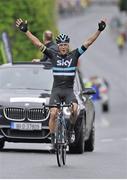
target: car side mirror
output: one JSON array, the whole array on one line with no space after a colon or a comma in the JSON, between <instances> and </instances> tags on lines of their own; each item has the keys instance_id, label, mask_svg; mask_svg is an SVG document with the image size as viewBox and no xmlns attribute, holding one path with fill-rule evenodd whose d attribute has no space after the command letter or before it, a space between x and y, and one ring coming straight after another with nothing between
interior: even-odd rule
<instances>
[{"instance_id":1,"label":"car side mirror","mask_svg":"<svg viewBox=\"0 0 127 180\"><path fill-rule=\"evenodd\" d=\"M83 95L91 95L96 94L96 93L95 89L91 88L85 88L82 92Z\"/></svg>"}]
</instances>

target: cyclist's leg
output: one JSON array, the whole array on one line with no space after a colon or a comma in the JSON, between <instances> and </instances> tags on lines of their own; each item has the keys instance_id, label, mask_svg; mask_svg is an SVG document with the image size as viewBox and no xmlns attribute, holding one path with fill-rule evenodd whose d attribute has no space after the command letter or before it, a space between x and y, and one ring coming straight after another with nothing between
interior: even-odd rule
<instances>
[{"instance_id":1,"label":"cyclist's leg","mask_svg":"<svg viewBox=\"0 0 127 180\"><path fill-rule=\"evenodd\" d=\"M49 125L50 133L54 133L55 132L56 122L56 121L58 110L57 108L51 108L50 110L50 114Z\"/></svg>"},{"instance_id":2,"label":"cyclist's leg","mask_svg":"<svg viewBox=\"0 0 127 180\"><path fill-rule=\"evenodd\" d=\"M71 112L70 121L68 129L69 130L68 133L68 137L69 143L73 143L75 139L75 133L74 129L77 118L77 115L78 103L73 91L74 90L71 90L69 89L66 95L66 103L68 104L72 103L72 106L70 110Z\"/></svg>"},{"instance_id":3,"label":"cyclist's leg","mask_svg":"<svg viewBox=\"0 0 127 180\"><path fill-rule=\"evenodd\" d=\"M58 111L58 108L52 107L54 108L50 108L50 114L49 125L50 133L54 133L55 131L55 124ZM50 102L49 103L50 105L54 105L60 102L59 97L59 89L53 89L51 93Z\"/></svg>"},{"instance_id":4,"label":"cyclist's leg","mask_svg":"<svg viewBox=\"0 0 127 180\"><path fill-rule=\"evenodd\" d=\"M58 109L56 108L51 108L50 111L49 127L50 131L51 139L51 150L55 150L55 135L56 123L56 119L58 111Z\"/></svg>"},{"instance_id":5,"label":"cyclist's leg","mask_svg":"<svg viewBox=\"0 0 127 180\"><path fill-rule=\"evenodd\" d=\"M73 90L68 89L66 93L66 102L67 104L72 103L73 105L71 109L71 114L70 121L73 126L75 125L77 117L78 103L78 102L74 93Z\"/></svg>"},{"instance_id":6,"label":"cyclist's leg","mask_svg":"<svg viewBox=\"0 0 127 180\"><path fill-rule=\"evenodd\" d=\"M52 148L54 149L54 141L55 137L56 125L56 120L58 112L59 111L58 108L52 108L51 107L50 112L49 126L51 137L51 143L53 146ZM59 102L58 90L53 90L51 94L50 100L49 104L51 105L55 105L56 103L60 103Z\"/></svg>"},{"instance_id":7,"label":"cyclist's leg","mask_svg":"<svg viewBox=\"0 0 127 180\"><path fill-rule=\"evenodd\" d=\"M72 101L73 105L72 107L72 111L70 120L72 125L75 125L77 119L77 115L78 105L77 103Z\"/></svg>"}]
</instances>

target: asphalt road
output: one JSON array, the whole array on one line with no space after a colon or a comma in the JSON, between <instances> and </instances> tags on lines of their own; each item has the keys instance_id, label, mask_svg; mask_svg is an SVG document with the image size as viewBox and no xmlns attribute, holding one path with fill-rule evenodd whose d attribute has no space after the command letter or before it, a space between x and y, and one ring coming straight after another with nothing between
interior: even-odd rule
<instances>
[{"instance_id":1,"label":"asphalt road","mask_svg":"<svg viewBox=\"0 0 127 180\"><path fill-rule=\"evenodd\" d=\"M42 179L46 178L51 179L63 178L74 179L81 178L85 179L92 178L96 179L107 178L118 179L127 178L127 108L127 86L126 82L127 78L126 67L127 64L126 53L121 57L111 36L108 25L107 28L95 43L82 57L80 61L82 73L86 77L93 75L97 75L105 77L109 81L111 89L110 96L110 112L107 114L102 114L99 103L95 104L96 110L96 134L95 151L91 153L85 153L82 155L72 155L68 154L67 159L67 166L60 168L58 168L55 155L51 154L47 151L47 145L35 144L22 144L6 143L4 150L0 152L0 178L4 179L5 178L19 179L24 178L36 179L40 178ZM59 27L61 32L68 33L72 39L72 47L75 48L81 45L88 36L97 29L97 22L102 17L107 17L108 23L113 15L118 14L116 7L92 7L81 16L62 19L59 22Z\"/></svg>"}]
</instances>

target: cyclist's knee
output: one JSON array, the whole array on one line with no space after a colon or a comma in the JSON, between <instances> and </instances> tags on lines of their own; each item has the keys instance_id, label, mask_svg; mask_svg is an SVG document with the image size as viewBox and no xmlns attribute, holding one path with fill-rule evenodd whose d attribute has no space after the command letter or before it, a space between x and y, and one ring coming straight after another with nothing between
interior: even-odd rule
<instances>
[{"instance_id":1,"label":"cyclist's knee","mask_svg":"<svg viewBox=\"0 0 127 180\"><path fill-rule=\"evenodd\" d=\"M57 117L58 109L56 108L51 108L50 111L50 116L53 120L54 119Z\"/></svg>"},{"instance_id":2,"label":"cyclist's knee","mask_svg":"<svg viewBox=\"0 0 127 180\"><path fill-rule=\"evenodd\" d=\"M76 113L78 108L78 104L77 103L73 103L72 112L75 113Z\"/></svg>"}]
</instances>

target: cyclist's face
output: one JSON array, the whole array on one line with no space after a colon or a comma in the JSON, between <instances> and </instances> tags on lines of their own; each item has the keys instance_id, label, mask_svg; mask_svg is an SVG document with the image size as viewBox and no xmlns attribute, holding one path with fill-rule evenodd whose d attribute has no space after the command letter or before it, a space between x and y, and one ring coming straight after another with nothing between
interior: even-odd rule
<instances>
[{"instance_id":1,"label":"cyclist's face","mask_svg":"<svg viewBox=\"0 0 127 180\"><path fill-rule=\"evenodd\" d=\"M60 43L58 46L59 50L62 55L67 54L69 50L69 44L67 43Z\"/></svg>"}]
</instances>

